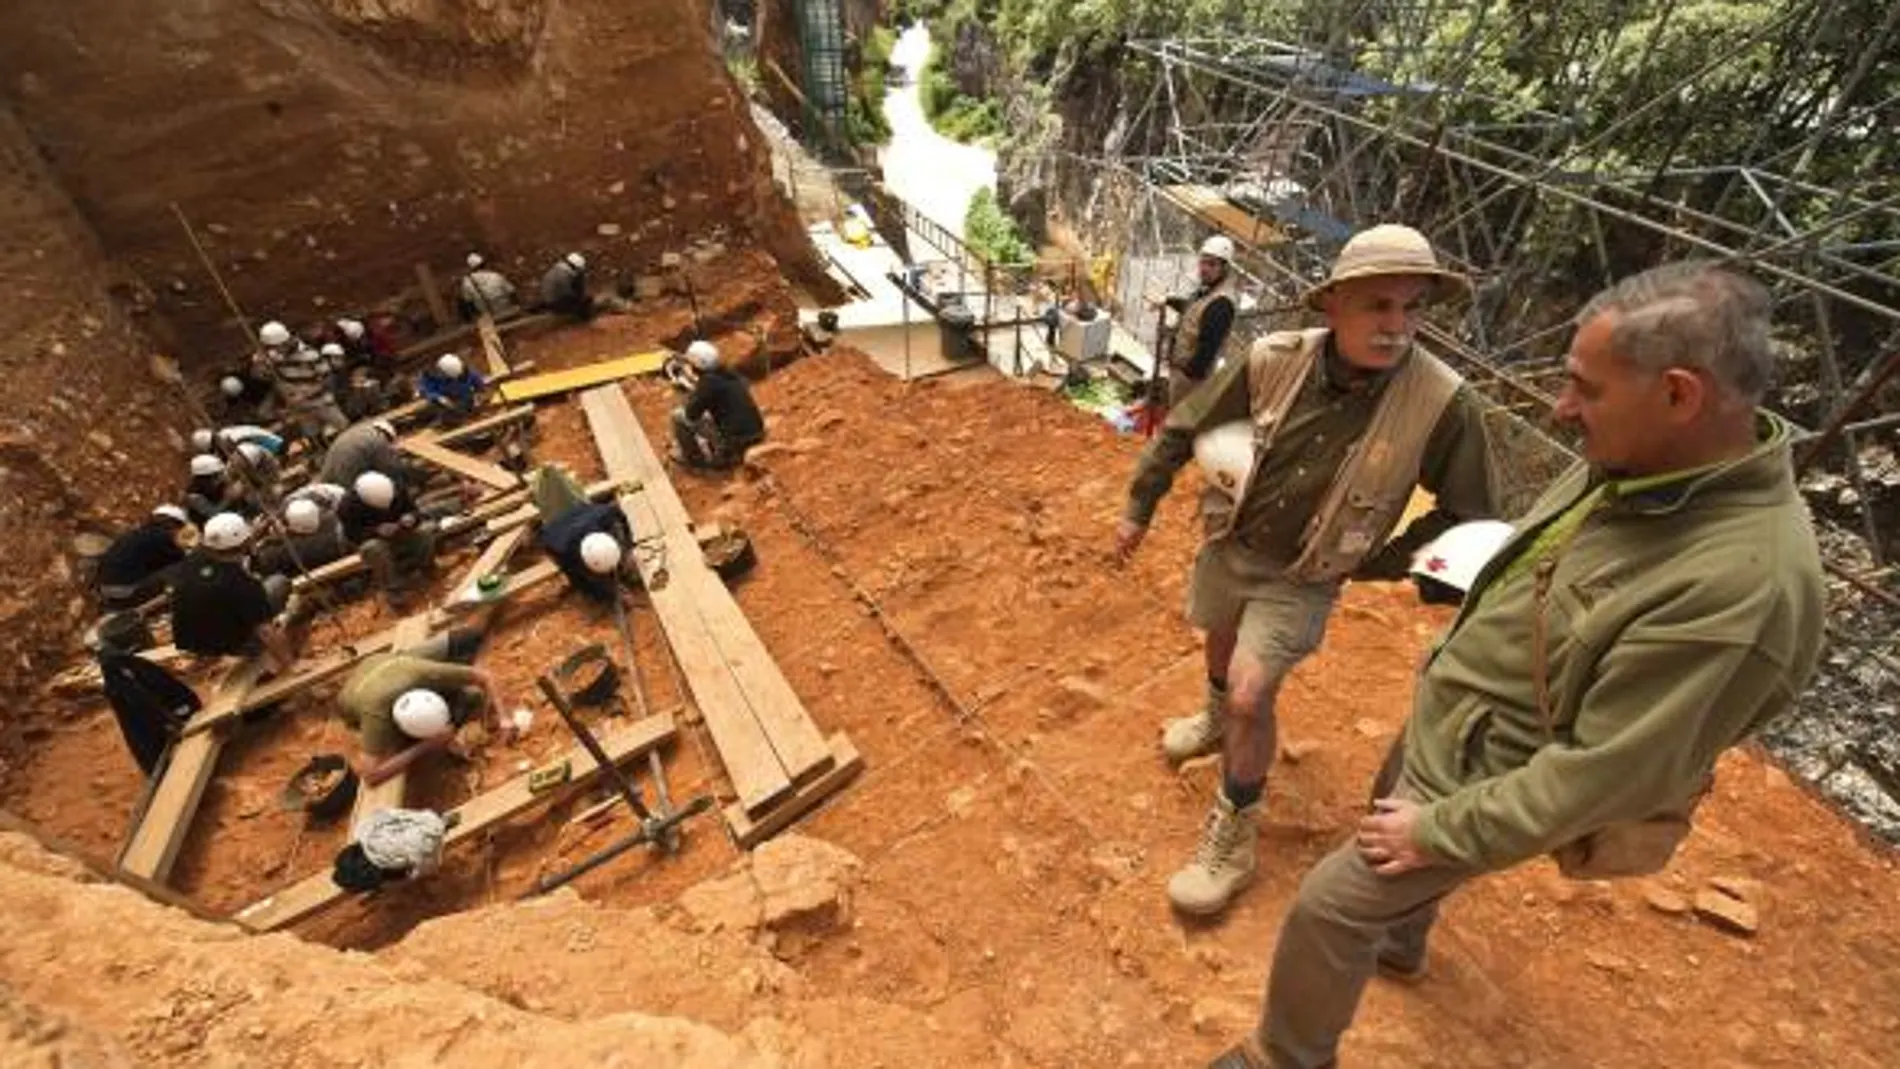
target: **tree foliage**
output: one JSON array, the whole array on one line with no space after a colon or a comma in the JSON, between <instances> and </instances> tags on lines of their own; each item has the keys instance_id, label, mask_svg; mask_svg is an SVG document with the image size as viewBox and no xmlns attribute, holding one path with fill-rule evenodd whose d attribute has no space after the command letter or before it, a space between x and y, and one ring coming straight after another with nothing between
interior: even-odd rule
<instances>
[{"instance_id":1,"label":"tree foliage","mask_svg":"<svg viewBox=\"0 0 1900 1069\"><path fill-rule=\"evenodd\" d=\"M992 189L986 186L978 189L971 199L964 221L964 239L977 253L990 263L1000 265L1019 265L1031 263L1035 257L1034 251L1017 225L1000 206Z\"/></svg>"}]
</instances>

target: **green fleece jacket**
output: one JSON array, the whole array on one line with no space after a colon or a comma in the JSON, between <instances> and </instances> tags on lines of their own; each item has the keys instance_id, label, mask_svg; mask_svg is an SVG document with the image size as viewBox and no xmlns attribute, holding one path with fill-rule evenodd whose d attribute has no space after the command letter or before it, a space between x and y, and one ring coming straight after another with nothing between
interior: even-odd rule
<instances>
[{"instance_id":1,"label":"green fleece jacket","mask_svg":"<svg viewBox=\"0 0 1900 1069\"><path fill-rule=\"evenodd\" d=\"M1822 642L1825 591L1817 541L1792 477L1786 424L1764 416L1761 445L1741 459L1676 479L1607 486L1569 540L1537 538L1539 532L1603 484L1581 465L1558 481L1517 526L1517 534L1480 575L1464 608L1423 668L1404 742L1405 779L1426 798L1414 839L1441 858L1480 869L1498 870L1562 846L1611 823L1644 819L1691 801L1721 754L1789 708L1816 666ZM1535 697L1532 663L1535 567L1511 567L1518 556L1549 550L1556 559L1546 600L1549 688L1556 733L1548 742Z\"/></svg>"}]
</instances>

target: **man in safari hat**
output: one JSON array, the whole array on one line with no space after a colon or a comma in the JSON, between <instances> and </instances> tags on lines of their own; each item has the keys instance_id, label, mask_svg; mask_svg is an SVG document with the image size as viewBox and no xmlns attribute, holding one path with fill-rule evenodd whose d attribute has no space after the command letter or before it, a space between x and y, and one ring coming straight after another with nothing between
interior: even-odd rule
<instances>
[{"instance_id":1,"label":"man in safari hat","mask_svg":"<svg viewBox=\"0 0 1900 1069\"><path fill-rule=\"evenodd\" d=\"M1325 317L1326 328L1267 334L1176 407L1138 462L1115 550L1124 562L1135 551L1178 470L1199 453L1209 479L1201 504L1206 537L1192 571L1187 613L1205 634L1206 702L1199 711L1166 724L1161 747L1174 763L1218 751L1224 772L1194 856L1167 884L1170 902L1185 914L1210 915L1223 911L1255 874L1255 833L1263 803L1265 779L1276 753L1275 699L1286 674L1317 647L1344 579L1404 579L1413 550L1458 521L1491 516L1494 508L1480 404L1453 370L1412 344L1425 307L1463 293L1465 279L1440 267L1427 238L1409 227L1381 224L1357 234L1344 246L1328 279L1310 291L1306 302ZM1436 495L1436 508L1389 542L1418 485Z\"/></svg>"}]
</instances>

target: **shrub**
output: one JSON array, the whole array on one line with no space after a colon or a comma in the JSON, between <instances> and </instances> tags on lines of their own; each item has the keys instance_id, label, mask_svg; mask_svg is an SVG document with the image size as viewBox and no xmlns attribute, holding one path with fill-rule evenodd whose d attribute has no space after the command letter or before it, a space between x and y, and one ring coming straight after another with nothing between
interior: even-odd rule
<instances>
[{"instance_id":1,"label":"shrub","mask_svg":"<svg viewBox=\"0 0 1900 1069\"><path fill-rule=\"evenodd\" d=\"M983 186L972 196L964 221L964 239L978 254L991 263L1019 265L1034 262L1034 251L1015 222L1000 206L992 189Z\"/></svg>"}]
</instances>

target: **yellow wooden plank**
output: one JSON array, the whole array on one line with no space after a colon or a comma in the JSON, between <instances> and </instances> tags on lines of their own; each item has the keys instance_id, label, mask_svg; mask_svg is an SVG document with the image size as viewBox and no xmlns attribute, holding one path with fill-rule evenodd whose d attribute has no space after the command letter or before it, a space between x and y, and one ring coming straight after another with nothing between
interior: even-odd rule
<instances>
[{"instance_id":1,"label":"yellow wooden plank","mask_svg":"<svg viewBox=\"0 0 1900 1069\"><path fill-rule=\"evenodd\" d=\"M498 389L503 402L513 403L594 386L626 377L657 372L670 354L665 351L653 351L614 359L582 367L547 373L504 383Z\"/></svg>"},{"instance_id":2,"label":"yellow wooden plank","mask_svg":"<svg viewBox=\"0 0 1900 1069\"><path fill-rule=\"evenodd\" d=\"M518 776L499 787L474 798L452 811L462 819L447 835L444 849L516 816L544 800L564 795L596 778L600 770L585 747L577 745L549 764L565 760L571 769L568 784L560 790L536 794L527 787L531 773ZM327 868L237 912L231 919L253 933L273 930L314 915L345 897L347 893L335 885ZM637 758L673 739L676 729L672 716L659 713L602 733L598 742L615 765Z\"/></svg>"},{"instance_id":3,"label":"yellow wooden plank","mask_svg":"<svg viewBox=\"0 0 1900 1069\"><path fill-rule=\"evenodd\" d=\"M500 490L509 490L523 484L519 476L495 464L462 454L427 439L409 438L398 442L401 450L460 476Z\"/></svg>"}]
</instances>

